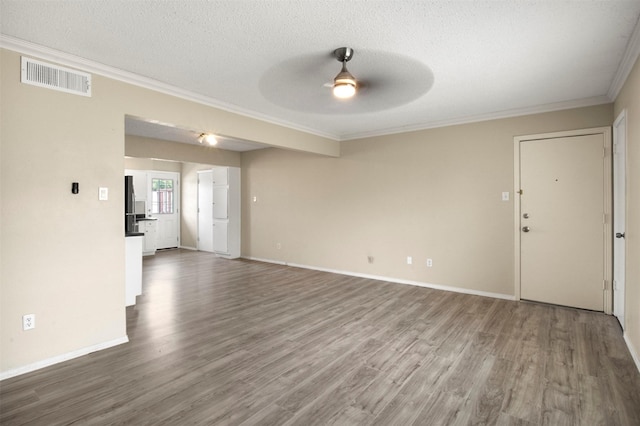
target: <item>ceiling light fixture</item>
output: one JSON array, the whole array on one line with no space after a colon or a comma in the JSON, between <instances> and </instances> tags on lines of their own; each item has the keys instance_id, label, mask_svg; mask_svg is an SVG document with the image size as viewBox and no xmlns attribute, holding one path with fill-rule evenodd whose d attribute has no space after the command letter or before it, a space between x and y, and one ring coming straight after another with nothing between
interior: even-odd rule
<instances>
[{"instance_id":1,"label":"ceiling light fixture","mask_svg":"<svg viewBox=\"0 0 640 426\"><path fill-rule=\"evenodd\" d=\"M353 97L356 93L357 85L355 78L346 68L346 64L353 56L354 50L348 47L343 47L335 50L333 53L337 60L342 63L342 71L334 78L333 91L334 96L341 99L345 99Z\"/></svg>"},{"instance_id":2,"label":"ceiling light fixture","mask_svg":"<svg viewBox=\"0 0 640 426\"><path fill-rule=\"evenodd\" d=\"M200 144L203 144L205 141L208 145L213 146L217 144L217 140L215 136L212 134L205 133L201 133L199 137L197 139Z\"/></svg>"}]
</instances>

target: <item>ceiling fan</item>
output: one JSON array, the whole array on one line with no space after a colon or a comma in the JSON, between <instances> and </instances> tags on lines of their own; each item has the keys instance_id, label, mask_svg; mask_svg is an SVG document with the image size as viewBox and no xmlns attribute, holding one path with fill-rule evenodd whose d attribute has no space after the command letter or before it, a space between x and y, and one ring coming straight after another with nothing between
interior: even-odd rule
<instances>
[{"instance_id":1,"label":"ceiling fan","mask_svg":"<svg viewBox=\"0 0 640 426\"><path fill-rule=\"evenodd\" d=\"M347 62L352 59L354 52L353 48L346 47L342 47L334 50L333 54L338 61L342 63L342 68L339 74L334 79L332 86L334 96L341 99L347 99L354 96L358 87L358 83L353 75L347 70L346 65Z\"/></svg>"},{"instance_id":2,"label":"ceiling fan","mask_svg":"<svg viewBox=\"0 0 640 426\"><path fill-rule=\"evenodd\" d=\"M260 90L264 98L278 106L302 113L309 113L338 115L367 113L395 108L413 101L424 95L432 87L434 79L431 70L421 62L401 53L371 50L364 47L359 49L357 64L353 64L354 49L350 47L340 47L329 51L313 52L300 56L296 56L277 64L268 70L260 81ZM341 68L336 70L334 59L340 63ZM354 66L355 76L349 69Z\"/></svg>"}]
</instances>

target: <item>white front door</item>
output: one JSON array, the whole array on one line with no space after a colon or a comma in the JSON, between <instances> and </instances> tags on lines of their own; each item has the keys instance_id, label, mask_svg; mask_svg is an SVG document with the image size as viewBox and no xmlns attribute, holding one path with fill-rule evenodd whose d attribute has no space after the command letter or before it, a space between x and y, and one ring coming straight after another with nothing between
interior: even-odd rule
<instances>
[{"instance_id":1,"label":"white front door","mask_svg":"<svg viewBox=\"0 0 640 426\"><path fill-rule=\"evenodd\" d=\"M214 252L213 235L213 193L212 188L213 186L212 171L198 171L198 243L197 248L201 251Z\"/></svg>"},{"instance_id":2,"label":"white front door","mask_svg":"<svg viewBox=\"0 0 640 426\"><path fill-rule=\"evenodd\" d=\"M608 181L605 177L604 157L605 139L602 133L589 135L523 140L519 142L520 164L520 209L519 213L520 233L520 298L524 299L599 311L604 311L603 281L605 276L605 227L604 223L605 203L604 184Z\"/></svg>"},{"instance_id":3,"label":"white front door","mask_svg":"<svg viewBox=\"0 0 640 426\"><path fill-rule=\"evenodd\" d=\"M616 120L613 127L614 156L613 159L613 178L614 182L613 195L614 204L613 227L615 236L613 246L614 261L613 266L614 275L613 282L613 313L618 319L623 330L625 329L624 317L625 307L625 290L626 246L625 240L626 218L626 111L623 111Z\"/></svg>"},{"instance_id":4,"label":"white front door","mask_svg":"<svg viewBox=\"0 0 640 426\"><path fill-rule=\"evenodd\" d=\"M156 232L158 249L179 247L180 218L179 209L180 204L179 199L180 194L179 187L179 173L171 172L149 171L147 174L148 181L147 188L147 207L148 215L157 219L157 225Z\"/></svg>"}]
</instances>

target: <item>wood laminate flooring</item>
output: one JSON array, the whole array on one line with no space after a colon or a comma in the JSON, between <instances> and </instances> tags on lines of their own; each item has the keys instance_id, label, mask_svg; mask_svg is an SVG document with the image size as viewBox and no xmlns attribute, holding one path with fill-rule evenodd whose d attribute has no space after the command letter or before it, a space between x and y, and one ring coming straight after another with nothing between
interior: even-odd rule
<instances>
[{"instance_id":1,"label":"wood laminate flooring","mask_svg":"<svg viewBox=\"0 0 640 426\"><path fill-rule=\"evenodd\" d=\"M640 425L640 376L626 347L614 316L560 307L487 298L243 260L224 260L202 252L174 250L144 260L144 293L134 307L127 308L129 343L0 382L1 425L125 424L130 425L331 425Z\"/></svg>"}]
</instances>

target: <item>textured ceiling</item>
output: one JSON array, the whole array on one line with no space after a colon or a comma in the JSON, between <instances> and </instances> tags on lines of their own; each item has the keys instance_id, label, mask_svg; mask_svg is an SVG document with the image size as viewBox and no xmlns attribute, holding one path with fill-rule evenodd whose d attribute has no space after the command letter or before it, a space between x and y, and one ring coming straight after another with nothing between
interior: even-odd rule
<instances>
[{"instance_id":1,"label":"textured ceiling","mask_svg":"<svg viewBox=\"0 0 640 426\"><path fill-rule=\"evenodd\" d=\"M23 40L164 83L207 99L210 104L337 139L344 139L423 128L490 117L606 102L640 14L640 1L553 1L370 1L342 0L166 1L158 0L60 1L0 0L1 32L7 38ZM356 52L348 67L354 76L366 84L356 98L346 102L333 99L326 84L340 71L340 65L330 53L340 46L351 46Z\"/></svg>"}]
</instances>

